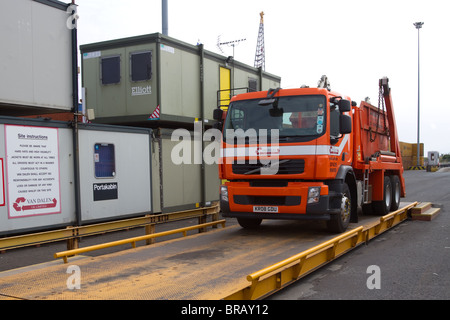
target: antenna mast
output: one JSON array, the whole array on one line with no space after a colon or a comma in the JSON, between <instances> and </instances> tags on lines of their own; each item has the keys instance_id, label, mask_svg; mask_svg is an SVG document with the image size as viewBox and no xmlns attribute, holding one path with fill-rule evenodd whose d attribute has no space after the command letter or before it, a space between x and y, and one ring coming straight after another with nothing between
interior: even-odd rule
<instances>
[{"instance_id":1,"label":"antenna mast","mask_svg":"<svg viewBox=\"0 0 450 320\"><path fill-rule=\"evenodd\" d=\"M217 45L221 52L224 53L224 52L221 47L222 45L226 45L234 47L233 48L233 56L232 56L234 59L234 50L235 46L236 46L241 42L246 41L246 39L241 39L230 41L224 42L220 42L220 37L219 35Z\"/></svg>"},{"instance_id":2,"label":"antenna mast","mask_svg":"<svg viewBox=\"0 0 450 320\"><path fill-rule=\"evenodd\" d=\"M258 68L262 67L262 70L265 70L265 55L264 34L264 19L263 21L264 12L261 12L260 15L261 19L260 20L259 32L258 35L257 44L255 56L254 66Z\"/></svg>"}]
</instances>

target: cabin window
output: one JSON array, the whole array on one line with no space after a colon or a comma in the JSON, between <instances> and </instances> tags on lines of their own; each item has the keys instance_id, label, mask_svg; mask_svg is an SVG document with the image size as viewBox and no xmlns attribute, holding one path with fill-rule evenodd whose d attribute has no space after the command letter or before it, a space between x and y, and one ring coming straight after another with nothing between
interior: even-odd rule
<instances>
[{"instance_id":1,"label":"cabin window","mask_svg":"<svg viewBox=\"0 0 450 320\"><path fill-rule=\"evenodd\" d=\"M252 78L249 78L248 80L248 84L249 92L254 92L258 91L257 84L257 80Z\"/></svg>"},{"instance_id":2,"label":"cabin window","mask_svg":"<svg viewBox=\"0 0 450 320\"><path fill-rule=\"evenodd\" d=\"M95 178L112 178L116 176L115 167L115 151L114 144L100 143L96 143L94 147Z\"/></svg>"},{"instance_id":3,"label":"cabin window","mask_svg":"<svg viewBox=\"0 0 450 320\"><path fill-rule=\"evenodd\" d=\"M136 82L139 81L146 81L151 79L152 75L152 70L151 66L152 58L152 52L142 52L140 53L132 53L130 58L131 68L131 80Z\"/></svg>"},{"instance_id":4,"label":"cabin window","mask_svg":"<svg viewBox=\"0 0 450 320\"><path fill-rule=\"evenodd\" d=\"M101 80L103 85L114 84L120 83L121 78L120 67L120 56L116 56L112 57L106 57L101 59Z\"/></svg>"}]
</instances>

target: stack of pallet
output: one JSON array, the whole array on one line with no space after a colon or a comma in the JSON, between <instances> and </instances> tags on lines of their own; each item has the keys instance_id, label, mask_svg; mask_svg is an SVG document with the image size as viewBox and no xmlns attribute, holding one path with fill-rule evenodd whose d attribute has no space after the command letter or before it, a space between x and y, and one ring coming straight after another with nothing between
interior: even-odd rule
<instances>
[{"instance_id":1,"label":"stack of pallet","mask_svg":"<svg viewBox=\"0 0 450 320\"><path fill-rule=\"evenodd\" d=\"M402 158L403 163L403 167L406 169L414 168L417 167L417 143L410 143L400 142L400 147ZM424 165L424 144L422 143L420 144L419 157L419 167L423 167Z\"/></svg>"},{"instance_id":2,"label":"stack of pallet","mask_svg":"<svg viewBox=\"0 0 450 320\"><path fill-rule=\"evenodd\" d=\"M438 215L440 211L439 205L433 205L432 203L428 202L420 202L416 207L412 208L411 215L412 219L415 220L430 221Z\"/></svg>"}]
</instances>

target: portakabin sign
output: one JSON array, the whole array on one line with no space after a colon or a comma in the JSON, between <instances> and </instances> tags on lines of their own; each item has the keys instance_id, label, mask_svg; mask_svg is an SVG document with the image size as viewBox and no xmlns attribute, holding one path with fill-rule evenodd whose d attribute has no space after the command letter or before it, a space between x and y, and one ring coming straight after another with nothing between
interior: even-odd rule
<instances>
[{"instance_id":1,"label":"portakabin sign","mask_svg":"<svg viewBox=\"0 0 450 320\"><path fill-rule=\"evenodd\" d=\"M109 183L97 183L93 184L93 193L94 201L112 200L117 199L118 199L118 183L116 182L113 182Z\"/></svg>"}]
</instances>

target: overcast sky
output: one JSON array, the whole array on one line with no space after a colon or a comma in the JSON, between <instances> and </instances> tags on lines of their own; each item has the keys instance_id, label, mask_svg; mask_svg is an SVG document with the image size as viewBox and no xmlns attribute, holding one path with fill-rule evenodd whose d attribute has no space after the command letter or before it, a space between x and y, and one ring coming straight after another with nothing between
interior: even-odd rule
<instances>
[{"instance_id":1,"label":"overcast sky","mask_svg":"<svg viewBox=\"0 0 450 320\"><path fill-rule=\"evenodd\" d=\"M446 0L326 0L316 1L294 0L229 0L225 1L209 0L169 0L169 36L194 45L200 40L207 50L222 54L217 45L219 37L221 42L244 39L235 49L235 59L253 66L261 11L265 13L264 20L266 59L266 71L281 77L281 85L284 89L304 85L315 86L322 75L328 75L333 90L349 96L358 103L366 97L370 97L372 104L378 105L378 80L385 76L389 77L400 140L417 144L418 69L418 33L413 24L418 21L426 23L420 31L421 96L420 111L420 142L425 144L425 157L428 151L450 152L450 100L447 96L450 66L450 25L447 21L450 10L450 2ZM161 0L78 0L78 45L157 32L162 32L161 11ZM224 56L232 55L232 47L222 46Z\"/></svg>"}]
</instances>

